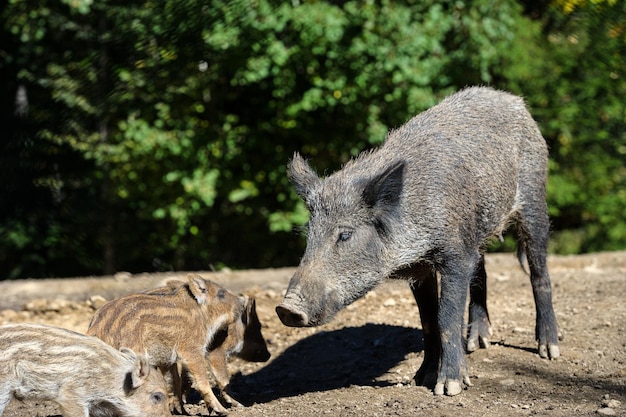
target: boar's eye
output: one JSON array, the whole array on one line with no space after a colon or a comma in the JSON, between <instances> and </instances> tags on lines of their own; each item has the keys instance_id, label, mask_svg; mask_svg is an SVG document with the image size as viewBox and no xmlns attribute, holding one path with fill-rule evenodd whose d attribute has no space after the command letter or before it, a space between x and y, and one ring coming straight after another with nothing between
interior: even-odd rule
<instances>
[{"instance_id":1,"label":"boar's eye","mask_svg":"<svg viewBox=\"0 0 626 417\"><path fill-rule=\"evenodd\" d=\"M162 402L165 400L165 396L163 393L159 392L155 392L150 395L150 400L155 404L157 404Z\"/></svg>"},{"instance_id":2,"label":"boar's eye","mask_svg":"<svg viewBox=\"0 0 626 417\"><path fill-rule=\"evenodd\" d=\"M347 241L351 238L352 234L352 231L343 231L339 234L338 238L338 242L343 242Z\"/></svg>"}]
</instances>

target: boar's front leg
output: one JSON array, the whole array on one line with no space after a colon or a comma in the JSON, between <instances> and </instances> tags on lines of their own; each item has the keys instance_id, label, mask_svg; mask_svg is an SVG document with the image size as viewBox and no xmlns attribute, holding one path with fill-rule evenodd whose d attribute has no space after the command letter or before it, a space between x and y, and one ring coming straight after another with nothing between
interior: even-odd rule
<instances>
[{"instance_id":1,"label":"boar's front leg","mask_svg":"<svg viewBox=\"0 0 626 417\"><path fill-rule=\"evenodd\" d=\"M488 348L490 343L489 341L492 334L487 306L487 279L483 254L481 254L480 261L475 275L470 284L469 324L467 346L467 351L472 352L479 348Z\"/></svg>"},{"instance_id":2,"label":"boar's front leg","mask_svg":"<svg viewBox=\"0 0 626 417\"><path fill-rule=\"evenodd\" d=\"M464 311L470 282L480 264L480 254L466 254L456 255L448 254L441 267L441 290L439 302L438 321L441 338L441 356L438 376L434 391L435 395L457 395L463 390L463 384L470 386L469 376L465 356L462 332Z\"/></svg>"},{"instance_id":3,"label":"boar's front leg","mask_svg":"<svg viewBox=\"0 0 626 417\"><path fill-rule=\"evenodd\" d=\"M425 265L423 266L413 266L408 273L412 281L411 288L419 309L424 338L424 358L420 367L415 376L416 384L433 388L436 382L441 350L441 342L438 324L438 286L436 272L432 267Z\"/></svg>"}]
</instances>

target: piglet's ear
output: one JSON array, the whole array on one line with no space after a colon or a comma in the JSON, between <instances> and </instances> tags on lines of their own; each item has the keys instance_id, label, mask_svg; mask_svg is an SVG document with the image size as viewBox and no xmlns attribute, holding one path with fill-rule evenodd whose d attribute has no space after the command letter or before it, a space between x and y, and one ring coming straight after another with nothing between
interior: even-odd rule
<instances>
[{"instance_id":1,"label":"piglet's ear","mask_svg":"<svg viewBox=\"0 0 626 417\"><path fill-rule=\"evenodd\" d=\"M188 274L187 278L189 290L200 306L209 302L210 294L209 287L209 283L200 276L196 274Z\"/></svg>"},{"instance_id":2,"label":"piglet's ear","mask_svg":"<svg viewBox=\"0 0 626 417\"><path fill-rule=\"evenodd\" d=\"M144 383L150 372L149 362L145 356L140 354L135 354L135 352L128 348L123 347L119 351L133 361L132 367L125 376L124 384L123 388L125 393L128 395L134 390Z\"/></svg>"},{"instance_id":3,"label":"piglet's ear","mask_svg":"<svg viewBox=\"0 0 626 417\"><path fill-rule=\"evenodd\" d=\"M365 185L362 196L364 201L367 206L374 209L376 216L382 216L397 206L403 187L405 165L405 161L400 161L385 169L385 170L369 180Z\"/></svg>"},{"instance_id":4,"label":"piglet's ear","mask_svg":"<svg viewBox=\"0 0 626 417\"><path fill-rule=\"evenodd\" d=\"M293 185L297 193L304 201L308 205L310 205L312 191L322 182L314 171L299 153L295 153L288 165L288 176L290 181Z\"/></svg>"}]
</instances>

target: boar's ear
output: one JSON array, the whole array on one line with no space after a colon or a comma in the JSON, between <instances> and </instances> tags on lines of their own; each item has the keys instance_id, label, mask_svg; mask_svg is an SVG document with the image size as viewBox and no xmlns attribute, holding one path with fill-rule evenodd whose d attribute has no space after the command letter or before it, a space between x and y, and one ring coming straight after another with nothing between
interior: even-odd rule
<instances>
[{"instance_id":1,"label":"boar's ear","mask_svg":"<svg viewBox=\"0 0 626 417\"><path fill-rule=\"evenodd\" d=\"M288 177L290 181L294 186L296 192L304 201L308 206L310 201L311 191L321 183L320 179L309 165L299 153L295 153L288 165Z\"/></svg>"},{"instance_id":2,"label":"boar's ear","mask_svg":"<svg viewBox=\"0 0 626 417\"><path fill-rule=\"evenodd\" d=\"M366 184L362 194L365 204L374 210L374 215L379 221L386 217L397 205L399 201L403 186L405 165L405 161L398 161L373 178Z\"/></svg>"},{"instance_id":3,"label":"boar's ear","mask_svg":"<svg viewBox=\"0 0 626 417\"><path fill-rule=\"evenodd\" d=\"M190 274L187 276L189 289L192 295L200 305L207 304L209 301L210 294L209 287L210 283L205 280L200 276L196 274Z\"/></svg>"},{"instance_id":4,"label":"boar's ear","mask_svg":"<svg viewBox=\"0 0 626 417\"><path fill-rule=\"evenodd\" d=\"M139 354L135 354L135 352L129 348L123 347L120 350L125 356L134 361L131 370L126 373L123 386L124 392L128 395L132 391L140 386L144 383L150 372L150 367L146 356Z\"/></svg>"}]
</instances>

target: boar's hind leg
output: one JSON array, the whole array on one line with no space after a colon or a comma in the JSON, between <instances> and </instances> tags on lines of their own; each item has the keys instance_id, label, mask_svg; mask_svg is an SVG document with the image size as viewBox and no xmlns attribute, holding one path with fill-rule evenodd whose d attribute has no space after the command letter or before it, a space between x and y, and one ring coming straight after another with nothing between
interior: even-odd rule
<instances>
[{"instance_id":1,"label":"boar's hind leg","mask_svg":"<svg viewBox=\"0 0 626 417\"><path fill-rule=\"evenodd\" d=\"M472 352L479 348L489 348L489 339L492 334L487 307L487 280L484 261L484 255L481 255L480 262L470 286L469 324L467 346L467 351Z\"/></svg>"},{"instance_id":2,"label":"boar's hind leg","mask_svg":"<svg viewBox=\"0 0 626 417\"><path fill-rule=\"evenodd\" d=\"M441 343L437 320L438 312L438 288L436 272L429 266L414 266L409 273L412 277L413 281L411 285L412 291L418 306L421 320L424 338L424 358L420 367L415 376L416 384L434 388L436 382L441 348Z\"/></svg>"},{"instance_id":3,"label":"boar's hind leg","mask_svg":"<svg viewBox=\"0 0 626 417\"><path fill-rule=\"evenodd\" d=\"M518 226L521 240L527 256L536 311L536 337L539 355L544 358L557 358L560 354L558 343L560 337L552 302L551 282L547 266L547 247L549 223L545 201L533 207L529 204L525 205L523 210L520 214L520 218Z\"/></svg>"}]
</instances>

